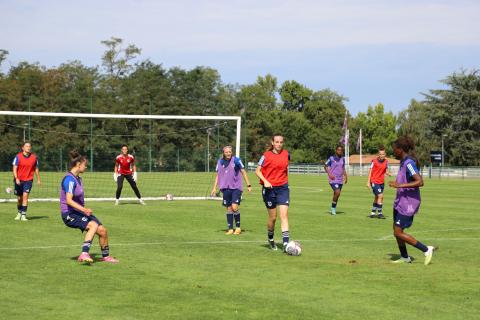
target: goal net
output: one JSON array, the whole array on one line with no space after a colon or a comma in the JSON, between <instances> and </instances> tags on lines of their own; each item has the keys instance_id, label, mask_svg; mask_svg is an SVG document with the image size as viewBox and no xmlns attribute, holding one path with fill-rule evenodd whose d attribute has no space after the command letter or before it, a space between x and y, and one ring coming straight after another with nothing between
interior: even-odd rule
<instances>
[{"instance_id":1,"label":"goal net","mask_svg":"<svg viewBox=\"0 0 480 320\"><path fill-rule=\"evenodd\" d=\"M61 180L68 168L68 154L74 148L89 159L88 168L83 175L85 197L91 200L114 200L117 185L113 178L115 159L121 152L122 145L128 145L130 154L134 155L138 174L137 186L144 200L181 199L211 199L210 192L214 179L216 161L221 155L223 145L234 145L235 154L239 155L241 118L237 116L116 115L109 114L67 113L0 111L0 131L2 138L2 148L0 152L0 202L16 201L13 191L12 161L21 148L24 141L32 142L32 152L38 156L41 181L41 185L37 185L36 178L29 198L34 201L58 201ZM127 181L124 180L121 200L132 200L137 199Z\"/></svg>"}]
</instances>

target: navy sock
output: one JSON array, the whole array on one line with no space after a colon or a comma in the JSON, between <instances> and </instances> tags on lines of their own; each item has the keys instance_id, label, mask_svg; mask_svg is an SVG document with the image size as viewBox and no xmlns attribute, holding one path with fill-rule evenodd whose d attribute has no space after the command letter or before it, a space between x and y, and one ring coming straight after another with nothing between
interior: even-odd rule
<instances>
[{"instance_id":1,"label":"navy sock","mask_svg":"<svg viewBox=\"0 0 480 320\"><path fill-rule=\"evenodd\" d=\"M377 205L376 203L373 203L372 207L372 211L370 212L375 213L376 213Z\"/></svg>"},{"instance_id":2,"label":"navy sock","mask_svg":"<svg viewBox=\"0 0 480 320\"><path fill-rule=\"evenodd\" d=\"M404 258L408 258L409 257L407 251L407 249L405 245L401 246L400 245L398 246L402 257Z\"/></svg>"},{"instance_id":3,"label":"navy sock","mask_svg":"<svg viewBox=\"0 0 480 320\"><path fill-rule=\"evenodd\" d=\"M92 243L91 239L90 241L85 241L82 246L82 252L84 252L88 253L90 249Z\"/></svg>"},{"instance_id":4,"label":"navy sock","mask_svg":"<svg viewBox=\"0 0 480 320\"><path fill-rule=\"evenodd\" d=\"M106 246L101 248L102 256L102 257L106 257L109 256L109 246Z\"/></svg>"},{"instance_id":5,"label":"navy sock","mask_svg":"<svg viewBox=\"0 0 480 320\"><path fill-rule=\"evenodd\" d=\"M21 208L22 214L26 214L28 206L21 206Z\"/></svg>"},{"instance_id":6,"label":"navy sock","mask_svg":"<svg viewBox=\"0 0 480 320\"><path fill-rule=\"evenodd\" d=\"M334 208L336 208L337 204L336 202L332 202L332 203L331 207Z\"/></svg>"},{"instance_id":7,"label":"navy sock","mask_svg":"<svg viewBox=\"0 0 480 320\"><path fill-rule=\"evenodd\" d=\"M383 208L383 204L379 203L377 203L377 208L378 214L383 214L382 210Z\"/></svg>"},{"instance_id":8,"label":"navy sock","mask_svg":"<svg viewBox=\"0 0 480 320\"><path fill-rule=\"evenodd\" d=\"M233 216L235 221L236 228L240 228L240 211L235 211L237 212L234 212Z\"/></svg>"},{"instance_id":9,"label":"navy sock","mask_svg":"<svg viewBox=\"0 0 480 320\"><path fill-rule=\"evenodd\" d=\"M428 250L427 246L426 246L422 243L420 241L416 241L418 242L414 245L415 247L423 252L427 252Z\"/></svg>"},{"instance_id":10,"label":"navy sock","mask_svg":"<svg viewBox=\"0 0 480 320\"><path fill-rule=\"evenodd\" d=\"M21 213L22 211L22 205L17 205L18 213Z\"/></svg>"},{"instance_id":11,"label":"navy sock","mask_svg":"<svg viewBox=\"0 0 480 320\"><path fill-rule=\"evenodd\" d=\"M282 231L282 233L283 243L286 244L289 242L289 232L288 230L286 231Z\"/></svg>"},{"instance_id":12,"label":"navy sock","mask_svg":"<svg viewBox=\"0 0 480 320\"><path fill-rule=\"evenodd\" d=\"M267 237L268 235L268 240L271 241L273 241L274 237L274 230L268 230Z\"/></svg>"},{"instance_id":13,"label":"navy sock","mask_svg":"<svg viewBox=\"0 0 480 320\"><path fill-rule=\"evenodd\" d=\"M233 213L231 212L227 212L226 214L228 229L233 229Z\"/></svg>"}]
</instances>

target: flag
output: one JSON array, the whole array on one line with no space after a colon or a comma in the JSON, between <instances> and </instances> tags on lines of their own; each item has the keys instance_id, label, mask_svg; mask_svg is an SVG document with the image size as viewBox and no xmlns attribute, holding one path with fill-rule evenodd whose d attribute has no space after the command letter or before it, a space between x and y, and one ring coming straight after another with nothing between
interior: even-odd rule
<instances>
[{"instance_id":1,"label":"flag","mask_svg":"<svg viewBox=\"0 0 480 320\"><path fill-rule=\"evenodd\" d=\"M342 128L343 132L343 136L341 137L340 142L341 143L344 145L347 145L348 143L348 125L347 112L346 110L344 120Z\"/></svg>"}]
</instances>

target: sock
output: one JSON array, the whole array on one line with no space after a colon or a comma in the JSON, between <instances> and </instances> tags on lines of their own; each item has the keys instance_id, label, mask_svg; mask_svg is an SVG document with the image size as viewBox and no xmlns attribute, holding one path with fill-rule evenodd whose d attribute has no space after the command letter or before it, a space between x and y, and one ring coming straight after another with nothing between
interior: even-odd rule
<instances>
[{"instance_id":1,"label":"sock","mask_svg":"<svg viewBox=\"0 0 480 320\"><path fill-rule=\"evenodd\" d=\"M22 210L21 214L26 215L27 210L28 206L21 206L21 212Z\"/></svg>"},{"instance_id":2,"label":"sock","mask_svg":"<svg viewBox=\"0 0 480 320\"><path fill-rule=\"evenodd\" d=\"M377 203L377 210L379 215L381 214L383 215L382 209L383 205L382 203Z\"/></svg>"},{"instance_id":3,"label":"sock","mask_svg":"<svg viewBox=\"0 0 480 320\"><path fill-rule=\"evenodd\" d=\"M283 244L285 245L288 244L289 240L289 232L288 230L286 231L282 231Z\"/></svg>"},{"instance_id":4,"label":"sock","mask_svg":"<svg viewBox=\"0 0 480 320\"><path fill-rule=\"evenodd\" d=\"M22 211L22 205L19 205L17 204L18 213L21 213Z\"/></svg>"},{"instance_id":5,"label":"sock","mask_svg":"<svg viewBox=\"0 0 480 320\"><path fill-rule=\"evenodd\" d=\"M407 249L405 245L404 246L400 246L400 245L398 246L401 254L402 258L407 258L409 257L407 251Z\"/></svg>"},{"instance_id":6,"label":"sock","mask_svg":"<svg viewBox=\"0 0 480 320\"><path fill-rule=\"evenodd\" d=\"M109 256L109 246L106 246L101 248L102 256L102 257L106 257Z\"/></svg>"},{"instance_id":7,"label":"sock","mask_svg":"<svg viewBox=\"0 0 480 320\"><path fill-rule=\"evenodd\" d=\"M237 211L233 213L233 215L235 222L236 228L240 228L240 212L238 209Z\"/></svg>"},{"instance_id":8,"label":"sock","mask_svg":"<svg viewBox=\"0 0 480 320\"><path fill-rule=\"evenodd\" d=\"M233 229L233 213L231 212L227 212L226 215L227 220L228 230Z\"/></svg>"},{"instance_id":9,"label":"sock","mask_svg":"<svg viewBox=\"0 0 480 320\"><path fill-rule=\"evenodd\" d=\"M376 213L377 205L378 204L374 203L373 202L372 209L371 213L374 214Z\"/></svg>"},{"instance_id":10,"label":"sock","mask_svg":"<svg viewBox=\"0 0 480 320\"><path fill-rule=\"evenodd\" d=\"M82 246L82 252L84 252L88 253L90 249L92 243L91 239L90 241L85 241Z\"/></svg>"},{"instance_id":11,"label":"sock","mask_svg":"<svg viewBox=\"0 0 480 320\"><path fill-rule=\"evenodd\" d=\"M332 203L331 207L334 208L336 208L337 204L336 202L332 202Z\"/></svg>"},{"instance_id":12,"label":"sock","mask_svg":"<svg viewBox=\"0 0 480 320\"><path fill-rule=\"evenodd\" d=\"M273 241L274 237L274 230L268 230L267 237L268 235L268 240L271 241Z\"/></svg>"},{"instance_id":13,"label":"sock","mask_svg":"<svg viewBox=\"0 0 480 320\"><path fill-rule=\"evenodd\" d=\"M423 252L427 252L428 250L427 246L426 246L422 243L420 241L416 241L418 242L414 245L415 247Z\"/></svg>"}]
</instances>

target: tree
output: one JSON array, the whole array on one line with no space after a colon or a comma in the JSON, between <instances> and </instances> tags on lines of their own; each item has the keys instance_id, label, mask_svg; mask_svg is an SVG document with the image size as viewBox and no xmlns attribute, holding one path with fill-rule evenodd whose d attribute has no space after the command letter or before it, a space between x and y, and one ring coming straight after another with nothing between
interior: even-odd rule
<instances>
[{"instance_id":1,"label":"tree","mask_svg":"<svg viewBox=\"0 0 480 320\"><path fill-rule=\"evenodd\" d=\"M1 49L0 50L0 76L2 75L1 68L3 61L5 61L9 53L7 50Z\"/></svg>"},{"instance_id":2,"label":"tree","mask_svg":"<svg viewBox=\"0 0 480 320\"><path fill-rule=\"evenodd\" d=\"M307 101L309 101L313 92L311 90L297 82L292 80L293 81L286 81L280 86L279 93L281 98L283 102L282 110L295 111L302 111Z\"/></svg>"},{"instance_id":3,"label":"tree","mask_svg":"<svg viewBox=\"0 0 480 320\"><path fill-rule=\"evenodd\" d=\"M141 49L132 44L129 45L125 48L122 47L123 39L114 37L112 37L108 40L101 41L107 48L102 57L102 63L109 76L116 78L128 75L132 68L131 61L141 54Z\"/></svg>"}]
</instances>

